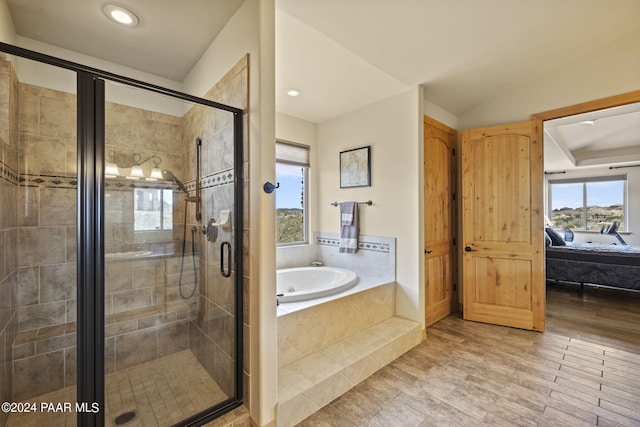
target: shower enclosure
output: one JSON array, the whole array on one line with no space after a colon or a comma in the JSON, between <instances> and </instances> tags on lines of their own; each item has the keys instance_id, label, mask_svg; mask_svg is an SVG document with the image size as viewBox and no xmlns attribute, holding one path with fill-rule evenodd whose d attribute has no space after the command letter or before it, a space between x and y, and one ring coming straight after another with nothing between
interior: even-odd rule
<instances>
[{"instance_id":1,"label":"shower enclosure","mask_svg":"<svg viewBox=\"0 0 640 427\"><path fill-rule=\"evenodd\" d=\"M240 405L242 394L242 110L210 99L245 99L247 91L231 77L214 88L202 99L0 43L0 110L0 401L13 402L15 411L0 412L0 426L33 425L200 425Z\"/></svg>"}]
</instances>

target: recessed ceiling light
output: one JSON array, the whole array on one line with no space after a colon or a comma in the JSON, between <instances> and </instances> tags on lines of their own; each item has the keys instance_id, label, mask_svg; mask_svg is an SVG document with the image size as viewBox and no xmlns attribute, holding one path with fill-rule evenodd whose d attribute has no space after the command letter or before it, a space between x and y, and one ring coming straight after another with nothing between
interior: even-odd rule
<instances>
[{"instance_id":1,"label":"recessed ceiling light","mask_svg":"<svg viewBox=\"0 0 640 427\"><path fill-rule=\"evenodd\" d=\"M117 23L127 26L132 27L137 25L140 21L137 15L132 11L125 7L121 5L111 3L107 3L102 6L103 11L107 17Z\"/></svg>"},{"instance_id":2,"label":"recessed ceiling light","mask_svg":"<svg viewBox=\"0 0 640 427\"><path fill-rule=\"evenodd\" d=\"M287 93L288 95L294 97L299 96L301 92L300 91L300 90L293 88L292 88L287 91Z\"/></svg>"}]
</instances>

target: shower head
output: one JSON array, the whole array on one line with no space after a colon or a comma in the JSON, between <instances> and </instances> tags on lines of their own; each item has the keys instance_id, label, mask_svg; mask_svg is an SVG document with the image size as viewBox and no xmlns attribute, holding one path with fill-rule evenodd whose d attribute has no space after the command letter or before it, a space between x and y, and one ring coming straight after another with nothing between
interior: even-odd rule
<instances>
[{"instance_id":1,"label":"shower head","mask_svg":"<svg viewBox=\"0 0 640 427\"><path fill-rule=\"evenodd\" d=\"M169 170L162 170L161 172L164 179L167 180L174 181L180 190L184 192L187 196L189 193L188 191L182 182Z\"/></svg>"}]
</instances>

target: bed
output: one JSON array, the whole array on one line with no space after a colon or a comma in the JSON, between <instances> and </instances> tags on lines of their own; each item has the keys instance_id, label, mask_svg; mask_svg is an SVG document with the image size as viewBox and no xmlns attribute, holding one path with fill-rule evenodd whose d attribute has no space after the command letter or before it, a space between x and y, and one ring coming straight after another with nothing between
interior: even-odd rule
<instances>
[{"instance_id":1,"label":"bed","mask_svg":"<svg viewBox=\"0 0 640 427\"><path fill-rule=\"evenodd\" d=\"M598 285L622 289L640 291L640 248L636 247L618 244L606 245L588 243L568 242L562 242L565 244L556 244L552 243L546 249L546 277L548 281Z\"/></svg>"}]
</instances>

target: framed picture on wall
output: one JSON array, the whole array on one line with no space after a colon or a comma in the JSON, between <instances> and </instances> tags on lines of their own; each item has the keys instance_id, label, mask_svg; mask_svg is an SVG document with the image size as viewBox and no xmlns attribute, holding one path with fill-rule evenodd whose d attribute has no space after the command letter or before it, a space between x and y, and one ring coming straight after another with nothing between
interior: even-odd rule
<instances>
[{"instance_id":1,"label":"framed picture on wall","mask_svg":"<svg viewBox=\"0 0 640 427\"><path fill-rule=\"evenodd\" d=\"M370 146L359 148L340 152L340 188L362 187L371 186Z\"/></svg>"}]
</instances>

